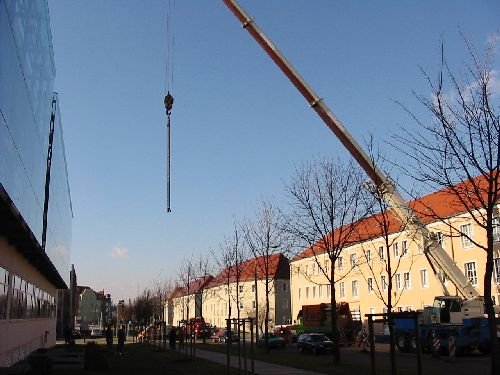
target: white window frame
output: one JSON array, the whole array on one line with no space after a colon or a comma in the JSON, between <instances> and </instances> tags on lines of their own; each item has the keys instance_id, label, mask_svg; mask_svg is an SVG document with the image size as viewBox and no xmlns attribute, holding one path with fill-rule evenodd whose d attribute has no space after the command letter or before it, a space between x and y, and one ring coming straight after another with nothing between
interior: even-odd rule
<instances>
[{"instance_id":1,"label":"white window frame","mask_svg":"<svg viewBox=\"0 0 500 375\"><path fill-rule=\"evenodd\" d=\"M495 258L493 263L494 265L494 282L498 284L500 284L500 258Z\"/></svg>"},{"instance_id":2,"label":"white window frame","mask_svg":"<svg viewBox=\"0 0 500 375\"><path fill-rule=\"evenodd\" d=\"M338 269L339 271L343 271L344 267L343 261L343 257L339 256L337 259L337 263Z\"/></svg>"},{"instance_id":3,"label":"white window frame","mask_svg":"<svg viewBox=\"0 0 500 375\"><path fill-rule=\"evenodd\" d=\"M372 254L371 249L367 249L365 252L365 257L368 264L371 265L372 263Z\"/></svg>"},{"instance_id":4,"label":"white window frame","mask_svg":"<svg viewBox=\"0 0 500 375\"><path fill-rule=\"evenodd\" d=\"M403 275L403 286L404 290L410 290L411 288L411 276L410 272L404 272Z\"/></svg>"},{"instance_id":5,"label":"white window frame","mask_svg":"<svg viewBox=\"0 0 500 375\"><path fill-rule=\"evenodd\" d=\"M403 240L401 244L402 244L401 249L401 256L408 256L409 253L408 244L407 240Z\"/></svg>"},{"instance_id":6,"label":"white window frame","mask_svg":"<svg viewBox=\"0 0 500 375\"><path fill-rule=\"evenodd\" d=\"M477 278L477 272L476 263L475 261L472 261L468 262L464 262L464 269L466 277L470 280L472 285L477 286L478 281ZM472 266L468 270L469 267L467 266Z\"/></svg>"},{"instance_id":7,"label":"white window frame","mask_svg":"<svg viewBox=\"0 0 500 375\"><path fill-rule=\"evenodd\" d=\"M306 299L309 299L309 287L306 287Z\"/></svg>"},{"instance_id":8,"label":"white window frame","mask_svg":"<svg viewBox=\"0 0 500 375\"><path fill-rule=\"evenodd\" d=\"M331 295L331 286L329 283L327 286L327 297L329 298Z\"/></svg>"},{"instance_id":9,"label":"white window frame","mask_svg":"<svg viewBox=\"0 0 500 375\"><path fill-rule=\"evenodd\" d=\"M374 289L373 291L373 279L372 277L368 277L367 279L367 283L368 291L369 293L373 293Z\"/></svg>"},{"instance_id":10,"label":"white window frame","mask_svg":"<svg viewBox=\"0 0 500 375\"><path fill-rule=\"evenodd\" d=\"M341 298L345 298L345 284L343 281L339 283L339 297Z\"/></svg>"},{"instance_id":11,"label":"white window frame","mask_svg":"<svg viewBox=\"0 0 500 375\"><path fill-rule=\"evenodd\" d=\"M392 246L393 248L393 254L395 258L401 257L400 256L399 248L399 244L398 242L394 242Z\"/></svg>"},{"instance_id":12,"label":"white window frame","mask_svg":"<svg viewBox=\"0 0 500 375\"><path fill-rule=\"evenodd\" d=\"M388 287L387 280L387 276L385 275L381 275L381 288L383 292L387 291Z\"/></svg>"},{"instance_id":13,"label":"white window frame","mask_svg":"<svg viewBox=\"0 0 500 375\"><path fill-rule=\"evenodd\" d=\"M401 274L400 273L396 273L398 274L395 274L395 285L397 290L402 290L401 278Z\"/></svg>"},{"instance_id":14,"label":"white window frame","mask_svg":"<svg viewBox=\"0 0 500 375\"><path fill-rule=\"evenodd\" d=\"M473 244L471 240L472 236L472 225L471 223L467 223L460 226L460 235L462 248L469 248L473 246Z\"/></svg>"},{"instance_id":15,"label":"white window frame","mask_svg":"<svg viewBox=\"0 0 500 375\"><path fill-rule=\"evenodd\" d=\"M497 217L493 217L492 222L492 227L493 241L496 242L500 242L500 216L495 216Z\"/></svg>"},{"instance_id":16,"label":"white window frame","mask_svg":"<svg viewBox=\"0 0 500 375\"><path fill-rule=\"evenodd\" d=\"M318 288L318 297L321 298L322 298L322 285L319 285Z\"/></svg>"},{"instance_id":17,"label":"white window frame","mask_svg":"<svg viewBox=\"0 0 500 375\"><path fill-rule=\"evenodd\" d=\"M254 299L252 302L252 308L255 309L256 307L256 302ZM299 300L300 298L300 292L299 294Z\"/></svg>"},{"instance_id":18,"label":"white window frame","mask_svg":"<svg viewBox=\"0 0 500 375\"><path fill-rule=\"evenodd\" d=\"M355 268L357 265L357 255L356 253L352 253L351 255L350 253L350 262L351 268Z\"/></svg>"},{"instance_id":19,"label":"white window frame","mask_svg":"<svg viewBox=\"0 0 500 375\"><path fill-rule=\"evenodd\" d=\"M381 261L385 260L385 247L383 246L379 246L378 249L378 254Z\"/></svg>"},{"instance_id":20,"label":"white window frame","mask_svg":"<svg viewBox=\"0 0 500 375\"><path fill-rule=\"evenodd\" d=\"M243 285L239 285L239 293L243 293L244 289Z\"/></svg>"},{"instance_id":21,"label":"white window frame","mask_svg":"<svg viewBox=\"0 0 500 375\"><path fill-rule=\"evenodd\" d=\"M429 277L427 269L420 269L419 271L420 275L420 280L422 289L423 288L428 288L429 286Z\"/></svg>"},{"instance_id":22,"label":"white window frame","mask_svg":"<svg viewBox=\"0 0 500 375\"><path fill-rule=\"evenodd\" d=\"M298 299L301 300L301 288L298 288Z\"/></svg>"},{"instance_id":23,"label":"white window frame","mask_svg":"<svg viewBox=\"0 0 500 375\"><path fill-rule=\"evenodd\" d=\"M359 297L359 285L358 280L352 280L351 285L352 296L355 297Z\"/></svg>"},{"instance_id":24,"label":"white window frame","mask_svg":"<svg viewBox=\"0 0 500 375\"><path fill-rule=\"evenodd\" d=\"M315 299L316 297L316 286L313 286L312 289L312 298Z\"/></svg>"}]
</instances>

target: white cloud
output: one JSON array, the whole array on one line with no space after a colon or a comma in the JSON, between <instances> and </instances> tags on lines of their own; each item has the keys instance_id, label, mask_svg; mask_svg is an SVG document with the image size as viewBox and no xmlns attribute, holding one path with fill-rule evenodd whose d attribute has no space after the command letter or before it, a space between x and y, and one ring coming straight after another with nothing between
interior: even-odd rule
<instances>
[{"instance_id":1,"label":"white cloud","mask_svg":"<svg viewBox=\"0 0 500 375\"><path fill-rule=\"evenodd\" d=\"M128 248L116 247L112 250L111 255L114 258L119 258L124 259L128 258Z\"/></svg>"}]
</instances>

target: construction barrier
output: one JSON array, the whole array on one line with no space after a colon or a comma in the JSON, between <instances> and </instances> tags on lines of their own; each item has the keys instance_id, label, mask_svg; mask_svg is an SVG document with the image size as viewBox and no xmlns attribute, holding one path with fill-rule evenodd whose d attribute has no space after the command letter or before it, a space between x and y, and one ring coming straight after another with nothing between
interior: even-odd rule
<instances>
[{"instance_id":1,"label":"construction barrier","mask_svg":"<svg viewBox=\"0 0 500 375\"><path fill-rule=\"evenodd\" d=\"M450 336L449 339L449 357L450 361L454 361L455 359L456 351L455 342L455 338L454 336Z\"/></svg>"},{"instance_id":2,"label":"construction barrier","mask_svg":"<svg viewBox=\"0 0 500 375\"><path fill-rule=\"evenodd\" d=\"M440 341L438 336L437 336L434 331L432 334L433 352L433 356L438 357L439 357L440 351Z\"/></svg>"}]
</instances>

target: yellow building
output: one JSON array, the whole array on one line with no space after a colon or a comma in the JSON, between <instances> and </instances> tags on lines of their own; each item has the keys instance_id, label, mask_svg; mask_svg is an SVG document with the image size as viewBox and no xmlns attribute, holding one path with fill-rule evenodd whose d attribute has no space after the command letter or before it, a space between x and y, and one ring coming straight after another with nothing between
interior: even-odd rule
<instances>
[{"instance_id":1,"label":"yellow building","mask_svg":"<svg viewBox=\"0 0 500 375\"><path fill-rule=\"evenodd\" d=\"M390 211L386 216L389 220L386 232L382 230L380 213L362 220L359 224L356 237L351 239L348 246L344 247L336 262L335 277L336 300L348 302L352 310L359 311L362 317L369 313L381 313L386 311L388 275L386 269L388 255L392 266L392 281L393 285L392 302L394 311L416 310L432 304L435 296L445 294L443 288L447 289L450 295L461 295L453 283L445 278L439 268L435 274L422 249L422 241L404 229ZM459 200L445 190L440 190L410 203L430 231L435 233L445 251L481 294L483 294L483 277L485 272L486 252L473 243L486 244L486 233L463 207ZM307 249L291 260L290 274L292 311L293 322L297 322L297 316L303 305L311 305L330 302L331 286L323 272L330 270L330 261L323 251L317 251L321 246L317 244ZM495 249L494 273L492 283L492 294L497 305L500 300L500 230L493 237L499 247ZM387 249L384 232L388 233L389 252ZM436 216L445 220L435 220ZM495 224L500 221L496 217Z\"/></svg>"},{"instance_id":2,"label":"yellow building","mask_svg":"<svg viewBox=\"0 0 500 375\"><path fill-rule=\"evenodd\" d=\"M266 293L269 297L270 317L269 326L289 323L291 319L290 304L289 261L281 254L269 255L267 263L264 257L253 258L241 263L236 271L236 267L226 268L213 278L210 278L207 282L191 288L192 292L188 294L185 288L176 288L172 294L167 307L170 324L177 325L180 320L202 316L206 323L219 327L225 327L227 317L237 318L239 308L241 318L255 317L257 307L261 328L264 318ZM268 276L268 286L266 287L266 272Z\"/></svg>"}]
</instances>

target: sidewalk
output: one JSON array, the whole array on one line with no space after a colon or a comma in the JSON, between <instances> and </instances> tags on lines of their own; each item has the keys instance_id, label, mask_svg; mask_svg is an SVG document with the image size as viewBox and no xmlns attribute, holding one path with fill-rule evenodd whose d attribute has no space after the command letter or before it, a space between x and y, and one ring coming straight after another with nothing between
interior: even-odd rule
<instances>
[{"instance_id":1,"label":"sidewalk","mask_svg":"<svg viewBox=\"0 0 500 375\"><path fill-rule=\"evenodd\" d=\"M320 373L304 370L286 366L269 363L256 360L254 362L254 368L255 374L262 375L275 375L279 374L294 375L319 375ZM196 356L219 364L226 365L227 363L227 359L226 354L200 349L197 348L195 352ZM234 368L239 368L238 356L230 356L230 366ZM251 362L249 358L247 358L247 369L249 373L251 370ZM241 369L244 370L244 363L242 358Z\"/></svg>"}]
</instances>

